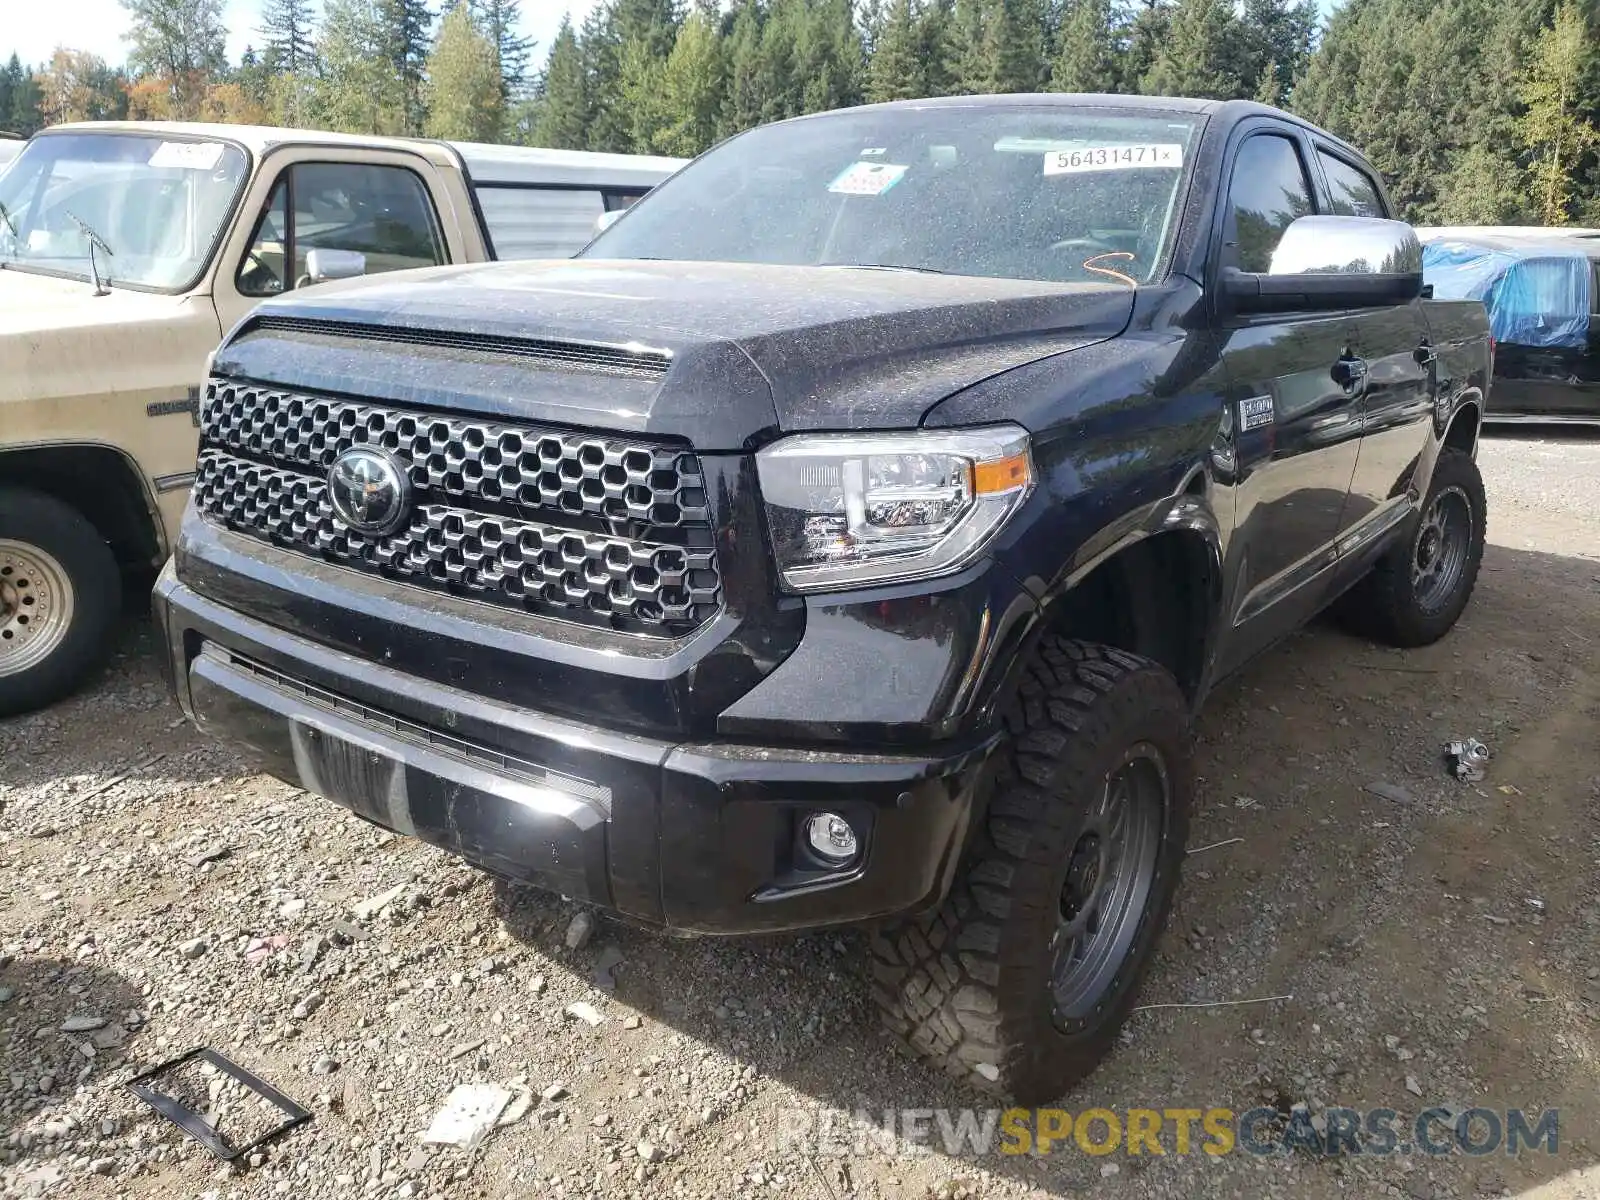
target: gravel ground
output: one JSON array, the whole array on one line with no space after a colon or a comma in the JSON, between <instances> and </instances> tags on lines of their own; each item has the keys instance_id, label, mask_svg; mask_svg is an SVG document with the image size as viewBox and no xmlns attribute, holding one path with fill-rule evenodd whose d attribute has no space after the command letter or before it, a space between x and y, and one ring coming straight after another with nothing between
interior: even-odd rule
<instances>
[{"instance_id":1,"label":"gravel ground","mask_svg":"<svg viewBox=\"0 0 1600 1200\"><path fill-rule=\"evenodd\" d=\"M182 723L159 678L149 626L134 622L109 677L74 701L0 726L0 732L0 1196L376 1198L601 1196L786 1197L1122 1197L1596 1195L1600 910L1596 905L1600 782L1600 439L1520 437L1485 441L1491 541L1477 595L1459 630L1437 646L1401 655L1319 626L1263 659L1213 697L1199 729L1202 789L1189 868L1145 1000L1187 1002L1281 997L1261 1004L1137 1012L1111 1060L1062 1104L1069 1109L1305 1107L1314 1126L1331 1106L1561 1109L1559 1153L1470 1157L1176 1154L1090 1156L1068 1146L1049 1156L951 1153L935 1117L933 1147L864 1138L856 1155L794 1135L820 1113L854 1113L882 1125L885 1109L958 1109L984 1102L895 1056L869 1011L859 933L744 942L675 940L583 914L557 897L508 889L430 849L380 832L246 764ZM307 1105L314 1120L236 1167L221 1166L122 1087L134 1072L201 1044L218 1049ZM459 1084L491 1085L500 1125L470 1148L424 1141L436 1114ZM217 1076L189 1070L183 1084L233 1137L264 1127L265 1115ZM1438 758L1443 741L1470 733L1496 749L1486 783L1448 780Z\"/></svg>"}]
</instances>

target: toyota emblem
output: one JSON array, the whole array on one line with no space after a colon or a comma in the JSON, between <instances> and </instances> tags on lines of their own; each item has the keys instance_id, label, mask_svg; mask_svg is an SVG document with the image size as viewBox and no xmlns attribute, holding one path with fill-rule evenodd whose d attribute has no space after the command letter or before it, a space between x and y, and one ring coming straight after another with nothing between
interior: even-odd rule
<instances>
[{"instance_id":1,"label":"toyota emblem","mask_svg":"<svg viewBox=\"0 0 1600 1200\"><path fill-rule=\"evenodd\" d=\"M411 513L412 486L405 468L392 456L382 450L359 446L345 451L334 461L328 476L329 495L334 509L339 518L354 530L372 536L381 536L395 531L407 521Z\"/></svg>"}]
</instances>

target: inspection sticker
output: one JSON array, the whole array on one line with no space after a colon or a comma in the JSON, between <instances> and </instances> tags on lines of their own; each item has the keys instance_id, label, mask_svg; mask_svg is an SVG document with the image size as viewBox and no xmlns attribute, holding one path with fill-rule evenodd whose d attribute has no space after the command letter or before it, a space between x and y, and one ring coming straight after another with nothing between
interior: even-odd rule
<instances>
[{"instance_id":1,"label":"inspection sticker","mask_svg":"<svg viewBox=\"0 0 1600 1200\"><path fill-rule=\"evenodd\" d=\"M908 170L908 166L873 162L856 162L839 174L827 187L830 192L849 195L870 196L880 195L899 182Z\"/></svg>"},{"instance_id":2,"label":"inspection sticker","mask_svg":"<svg viewBox=\"0 0 1600 1200\"><path fill-rule=\"evenodd\" d=\"M1183 164L1183 145L1175 143L1160 144L1128 144L1106 145L1051 151L1044 155L1043 173L1047 176L1062 174L1145 168L1181 168Z\"/></svg>"},{"instance_id":3,"label":"inspection sticker","mask_svg":"<svg viewBox=\"0 0 1600 1200\"><path fill-rule=\"evenodd\" d=\"M150 156L147 165L157 168L177 168L197 170L210 170L216 167L225 148L221 142L162 142Z\"/></svg>"}]
</instances>

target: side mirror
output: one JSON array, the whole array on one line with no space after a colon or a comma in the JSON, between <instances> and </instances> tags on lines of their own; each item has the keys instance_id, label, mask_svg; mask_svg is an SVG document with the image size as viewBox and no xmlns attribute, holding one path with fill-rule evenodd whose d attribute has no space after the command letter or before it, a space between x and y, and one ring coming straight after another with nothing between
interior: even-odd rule
<instances>
[{"instance_id":1,"label":"side mirror","mask_svg":"<svg viewBox=\"0 0 1600 1200\"><path fill-rule=\"evenodd\" d=\"M360 277L366 273L366 257L362 252L324 248L317 248L309 251L306 256L306 278L309 283L314 284L340 279Z\"/></svg>"},{"instance_id":2,"label":"side mirror","mask_svg":"<svg viewBox=\"0 0 1600 1200\"><path fill-rule=\"evenodd\" d=\"M625 209L614 209L603 212L595 221L594 232L596 236L610 227L624 215Z\"/></svg>"},{"instance_id":3,"label":"side mirror","mask_svg":"<svg viewBox=\"0 0 1600 1200\"><path fill-rule=\"evenodd\" d=\"M1423 294L1422 245L1409 223L1373 218L1341 216L1308 216L1295 219L1284 232L1264 274L1252 274L1230 268L1222 271L1221 288L1237 312L1310 311L1403 304Z\"/></svg>"}]
</instances>

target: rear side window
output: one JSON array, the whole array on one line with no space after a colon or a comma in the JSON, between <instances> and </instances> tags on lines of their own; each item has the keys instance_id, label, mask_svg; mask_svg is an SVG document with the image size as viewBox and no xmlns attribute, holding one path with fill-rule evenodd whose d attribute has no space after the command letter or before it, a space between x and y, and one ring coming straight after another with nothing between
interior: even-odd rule
<instances>
[{"instance_id":1,"label":"rear side window","mask_svg":"<svg viewBox=\"0 0 1600 1200\"><path fill-rule=\"evenodd\" d=\"M1296 144L1289 138L1271 134L1255 134L1243 142L1237 155L1230 184L1223 264L1251 273L1267 273L1271 257L1291 221L1313 212L1310 186Z\"/></svg>"},{"instance_id":2,"label":"rear side window","mask_svg":"<svg viewBox=\"0 0 1600 1200\"><path fill-rule=\"evenodd\" d=\"M1318 158L1327 181L1331 200L1332 215L1383 218L1387 216L1376 183L1363 171L1335 156L1319 151Z\"/></svg>"},{"instance_id":3,"label":"rear side window","mask_svg":"<svg viewBox=\"0 0 1600 1200\"><path fill-rule=\"evenodd\" d=\"M600 189L533 187L511 187L479 185L476 190L479 206L493 246L495 256L498 260L570 257L585 246L594 235L598 217L608 209Z\"/></svg>"}]
</instances>

